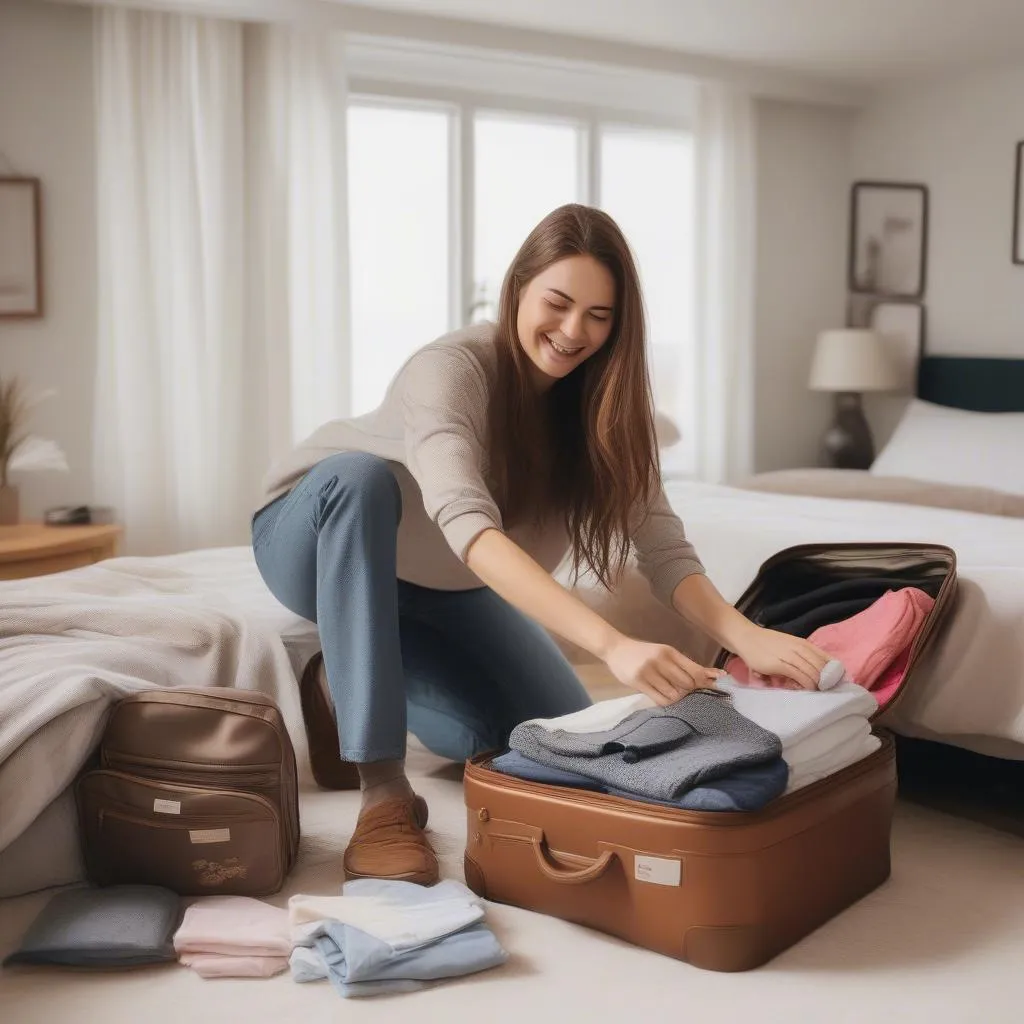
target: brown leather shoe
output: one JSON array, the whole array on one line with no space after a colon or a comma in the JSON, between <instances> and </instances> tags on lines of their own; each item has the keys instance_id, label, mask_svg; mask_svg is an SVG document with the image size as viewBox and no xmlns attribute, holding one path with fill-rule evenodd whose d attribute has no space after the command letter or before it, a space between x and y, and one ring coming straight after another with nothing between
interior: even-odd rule
<instances>
[{"instance_id":1,"label":"brown leather shoe","mask_svg":"<svg viewBox=\"0 0 1024 1024\"><path fill-rule=\"evenodd\" d=\"M438 882L439 870L436 856L424 831L427 819L427 805L418 795L413 799L398 798L385 801L362 812L343 859L347 879L366 878L395 879L429 886Z\"/></svg>"},{"instance_id":2,"label":"brown leather shoe","mask_svg":"<svg viewBox=\"0 0 1024 1024\"><path fill-rule=\"evenodd\" d=\"M311 768L315 781L321 788L335 790L351 790L361 788L357 765L342 760L335 713L324 670L322 652L318 652L307 664L300 680L300 696L303 718L307 735Z\"/></svg>"}]
</instances>

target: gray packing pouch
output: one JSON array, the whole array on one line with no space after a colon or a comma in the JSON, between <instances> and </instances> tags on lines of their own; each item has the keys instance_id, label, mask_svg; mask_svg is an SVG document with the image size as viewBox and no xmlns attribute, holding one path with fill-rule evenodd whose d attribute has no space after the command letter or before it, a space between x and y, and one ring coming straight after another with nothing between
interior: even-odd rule
<instances>
[{"instance_id":1,"label":"gray packing pouch","mask_svg":"<svg viewBox=\"0 0 1024 1024\"><path fill-rule=\"evenodd\" d=\"M62 891L52 898L29 928L18 949L4 960L4 966L22 964L109 967L143 965L177 960L172 938L180 923L182 909L179 895L161 887L142 885L124 885L104 888L84 887Z\"/></svg>"}]
</instances>

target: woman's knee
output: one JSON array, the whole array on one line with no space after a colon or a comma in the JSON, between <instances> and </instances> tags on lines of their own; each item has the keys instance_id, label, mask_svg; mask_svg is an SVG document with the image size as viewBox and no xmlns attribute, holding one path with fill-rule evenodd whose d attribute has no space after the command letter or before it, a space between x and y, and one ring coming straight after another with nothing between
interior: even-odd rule
<instances>
[{"instance_id":1,"label":"woman's knee","mask_svg":"<svg viewBox=\"0 0 1024 1024\"><path fill-rule=\"evenodd\" d=\"M437 756L459 763L479 754L503 746L506 737L432 708L413 705L410 701L408 708L408 729L423 745L426 749Z\"/></svg>"},{"instance_id":2,"label":"woman's knee","mask_svg":"<svg viewBox=\"0 0 1024 1024\"><path fill-rule=\"evenodd\" d=\"M348 506L354 504L380 512L393 511L397 518L401 518L402 508L401 491L396 478L386 461L378 456L361 452L342 452L327 457L314 469L323 481L319 493L324 506L334 503Z\"/></svg>"}]
</instances>

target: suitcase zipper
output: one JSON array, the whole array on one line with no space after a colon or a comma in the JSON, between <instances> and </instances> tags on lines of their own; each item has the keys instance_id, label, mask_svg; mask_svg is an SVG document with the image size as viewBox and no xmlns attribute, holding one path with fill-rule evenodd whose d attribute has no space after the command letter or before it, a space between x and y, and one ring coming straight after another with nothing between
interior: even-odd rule
<instances>
[{"instance_id":1,"label":"suitcase zipper","mask_svg":"<svg viewBox=\"0 0 1024 1024\"><path fill-rule=\"evenodd\" d=\"M277 819L279 811L270 800L258 794L239 790L228 790L210 787L190 786L185 784L179 785L145 778L115 769L104 768L90 772L83 776L81 782L89 778L106 777L121 779L138 786L168 792L193 792L204 796L215 795L257 802L263 806Z\"/></svg>"}]
</instances>

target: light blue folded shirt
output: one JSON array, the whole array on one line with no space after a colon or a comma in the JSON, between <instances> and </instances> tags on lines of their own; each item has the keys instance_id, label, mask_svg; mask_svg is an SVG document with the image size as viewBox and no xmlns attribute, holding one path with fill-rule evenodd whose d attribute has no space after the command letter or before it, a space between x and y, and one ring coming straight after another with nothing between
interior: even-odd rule
<instances>
[{"instance_id":1,"label":"light blue folded shirt","mask_svg":"<svg viewBox=\"0 0 1024 1024\"><path fill-rule=\"evenodd\" d=\"M391 945L355 927L326 919L313 929L297 944L290 960L293 981L306 982L328 978L343 997L350 998L410 991L422 987L425 982L479 972L503 964L509 957L488 927L481 923L474 923L415 947L398 951ZM438 899L440 889L474 898L470 890L455 881L445 880L430 888L397 881L362 879L345 884L343 895L386 897L394 905L416 905Z\"/></svg>"}]
</instances>

